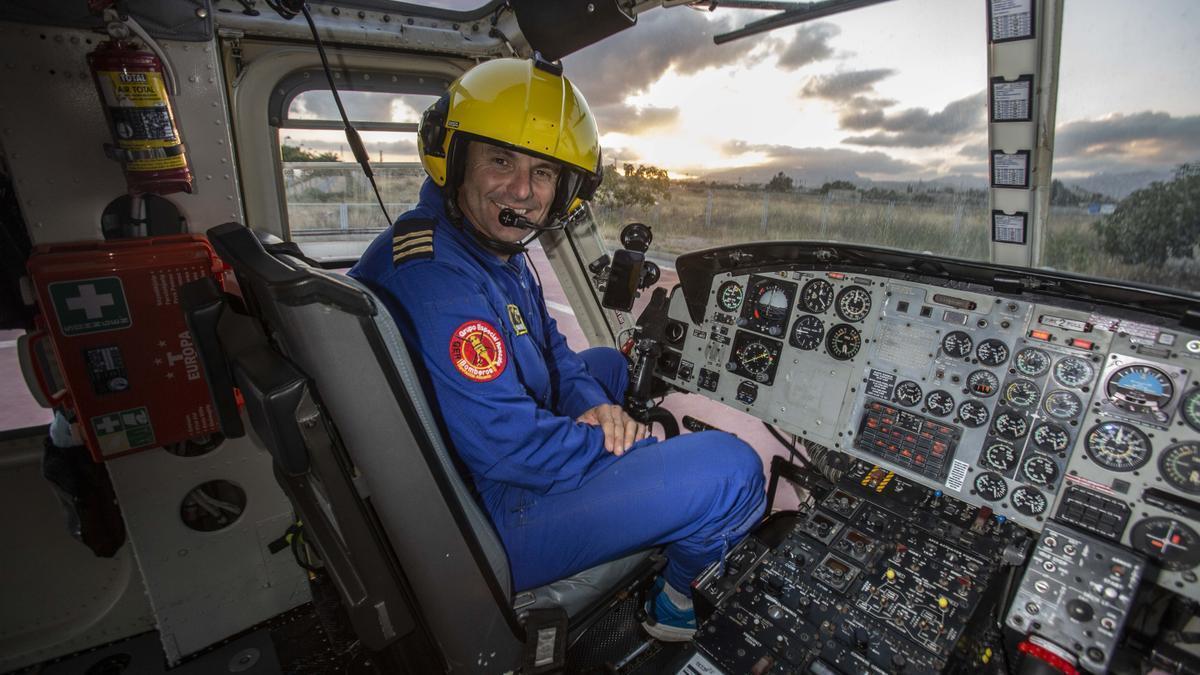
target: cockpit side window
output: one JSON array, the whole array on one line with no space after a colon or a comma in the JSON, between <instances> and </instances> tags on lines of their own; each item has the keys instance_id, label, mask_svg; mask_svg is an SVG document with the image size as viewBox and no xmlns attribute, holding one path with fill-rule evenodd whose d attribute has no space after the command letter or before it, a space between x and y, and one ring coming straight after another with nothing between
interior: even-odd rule
<instances>
[{"instance_id":1,"label":"cockpit side window","mask_svg":"<svg viewBox=\"0 0 1200 675\"><path fill-rule=\"evenodd\" d=\"M391 224L380 208L370 184L349 148L332 93L325 86L324 73L315 72L294 76L291 96L274 102L271 108L279 113L277 128L282 192L286 207L285 230L288 239L301 245L307 255L323 263L354 262L378 232ZM444 82L431 83L428 78L366 72L337 74L338 89L348 116L364 141L381 196L392 220L415 205L425 175L417 155L416 132L421 113L435 100Z\"/></svg>"}]
</instances>

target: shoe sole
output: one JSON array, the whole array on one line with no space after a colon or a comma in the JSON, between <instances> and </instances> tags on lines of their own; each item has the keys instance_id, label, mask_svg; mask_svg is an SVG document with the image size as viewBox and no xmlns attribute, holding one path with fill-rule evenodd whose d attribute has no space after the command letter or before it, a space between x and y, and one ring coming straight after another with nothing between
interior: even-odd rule
<instances>
[{"instance_id":1,"label":"shoe sole","mask_svg":"<svg viewBox=\"0 0 1200 675\"><path fill-rule=\"evenodd\" d=\"M642 627L650 636L662 642L686 642L691 641L696 631L694 628L684 628L669 626L659 623L651 624L648 622L643 622Z\"/></svg>"}]
</instances>

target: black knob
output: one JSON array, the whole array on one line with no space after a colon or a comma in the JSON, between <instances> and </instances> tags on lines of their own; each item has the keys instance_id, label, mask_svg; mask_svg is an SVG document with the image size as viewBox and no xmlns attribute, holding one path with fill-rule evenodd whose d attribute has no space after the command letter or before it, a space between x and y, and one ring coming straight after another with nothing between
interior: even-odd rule
<instances>
[{"instance_id":1,"label":"black knob","mask_svg":"<svg viewBox=\"0 0 1200 675\"><path fill-rule=\"evenodd\" d=\"M854 639L856 647L864 651L868 646L870 642L870 633L862 626L855 628L854 633Z\"/></svg>"},{"instance_id":2,"label":"black knob","mask_svg":"<svg viewBox=\"0 0 1200 675\"><path fill-rule=\"evenodd\" d=\"M891 664L893 668L893 672L898 673L902 672L907 667L907 658L903 653L897 652L891 656Z\"/></svg>"},{"instance_id":3,"label":"black knob","mask_svg":"<svg viewBox=\"0 0 1200 675\"><path fill-rule=\"evenodd\" d=\"M1094 616L1094 611L1092 606L1085 601L1078 598L1075 598L1067 602L1066 607L1068 615L1071 619L1077 622L1084 623L1090 621Z\"/></svg>"}]
</instances>

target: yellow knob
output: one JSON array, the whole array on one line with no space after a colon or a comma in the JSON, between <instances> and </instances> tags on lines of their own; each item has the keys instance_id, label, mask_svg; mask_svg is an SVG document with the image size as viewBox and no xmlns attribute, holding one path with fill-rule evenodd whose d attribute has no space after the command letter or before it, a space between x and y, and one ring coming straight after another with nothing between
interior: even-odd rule
<instances>
[{"instance_id":1,"label":"yellow knob","mask_svg":"<svg viewBox=\"0 0 1200 675\"><path fill-rule=\"evenodd\" d=\"M892 581L895 579L896 575L895 571L890 568L886 570L885 576L888 581Z\"/></svg>"},{"instance_id":2,"label":"yellow knob","mask_svg":"<svg viewBox=\"0 0 1200 675\"><path fill-rule=\"evenodd\" d=\"M940 596L937 601L939 608L944 609L948 608L949 603L948 599L944 596Z\"/></svg>"}]
</instances>

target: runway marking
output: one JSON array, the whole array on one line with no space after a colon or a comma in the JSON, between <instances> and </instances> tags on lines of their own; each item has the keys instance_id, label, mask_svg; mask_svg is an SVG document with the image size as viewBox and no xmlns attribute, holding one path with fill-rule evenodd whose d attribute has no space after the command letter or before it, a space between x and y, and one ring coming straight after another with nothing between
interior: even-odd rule
<instances>
[{"instance_id":1,"label":"runway marking","mask_svg":"<svg viewBox=\"0 0 1200 675\"><path fill-rule=\"evenodd\" d=\"M14 348L18 345L16 340L12 340L10 341L0 341L0 349L9 348Z\"/></svg>"},{"instance_id":2,"label":"runway marking","mask_svg":"<svg viewBox=\"0 0 1200 675\"><path fill-rule=\"evenodd\" d=\"M570 306L547 300L545 302L548 309L574 316L575 314L573 310Z\"/></svg>"}]
</instances>

